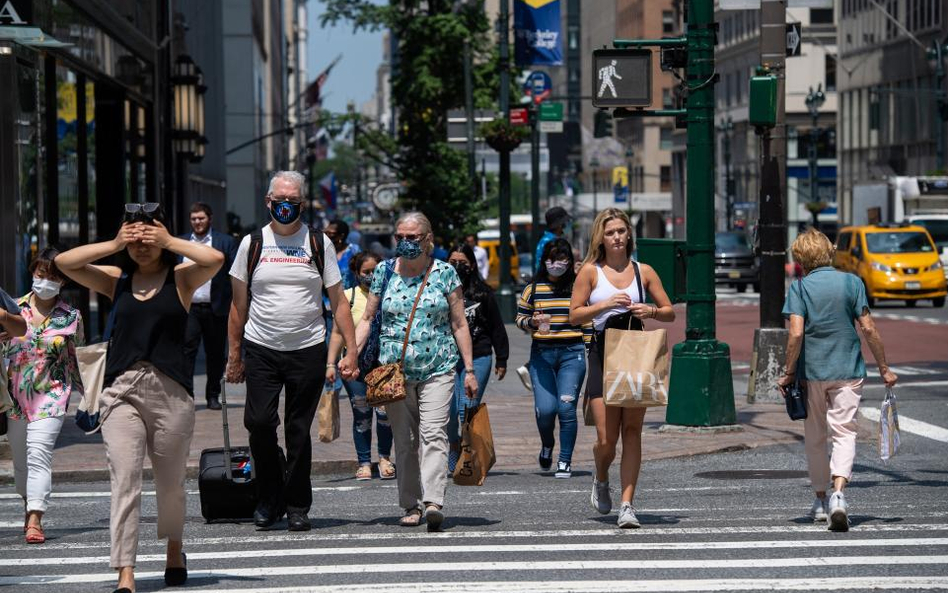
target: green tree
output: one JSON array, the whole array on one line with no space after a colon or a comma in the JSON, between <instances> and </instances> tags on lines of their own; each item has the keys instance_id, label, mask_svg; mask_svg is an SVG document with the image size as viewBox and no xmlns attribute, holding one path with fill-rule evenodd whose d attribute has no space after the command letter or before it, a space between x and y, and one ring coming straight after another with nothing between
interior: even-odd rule
<instances>
[{"instance_id":1,"label":"green tree","mask_svg":"<svg viewBox=\"0 0 948 593\"><path fill-rule=\"evenodd\" d=\"M441 236L449 237L475 231L484 206L474 195L464 152L447 145L447 111L464 106L463 55L462 48L466 39L470 41L474 58L475 104L481 108L491 108L497 95L497 59L482 1L466 2L459 0L392 0L386 5L378 5L368 0L322 0L327 9L321 19L323 26L347 20L356 29L388 29L398 42L397 64L393 74L393 101L398 111L397 144L386 144L383 131L365 126L359 145L371 158L389 163L406 187L404 207L424 211Z\"/></svg>"}]
</instances>

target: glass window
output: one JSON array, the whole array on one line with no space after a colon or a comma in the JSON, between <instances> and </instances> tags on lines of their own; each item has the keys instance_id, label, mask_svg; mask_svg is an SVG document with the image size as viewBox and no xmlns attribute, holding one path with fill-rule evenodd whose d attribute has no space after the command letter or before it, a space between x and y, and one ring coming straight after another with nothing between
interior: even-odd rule
<instances>
[{"instance_id":1,"label":"glass window","mask_svg":"<svg viewBox=\"0 0 948 593\"><path fill-rule=\"evenodd\" d=\"M846 232L839 235L837 244L836 249L841 252L849 250L851 245L852 233Z\"/></svg>"},{"instance_id":2,"label":"glass window","mask_svg":"<svg viewBox=\"0 0 948 593\"><path fill-rule=\"evenodd\" d=\"M867 250L872 253L904 253L933 252L934 248L927 234L920 232L904 231L900 232L866 233Z\"/></svg>"},{"instance_id":3,"label":"glass window","mask_svg":"<svg viewBox=\"0 0 948 593\"><path fill-rule=\"evenodd\" d=\"M67 249L79 245L78 193L78 173L79 157L77 147L77 127L81 124L77 106L77 78L74 72L58 64L56 70L57 103L56 108L57 146L58 200L58 242Z\"/></svg>"},{"instance_id":4,"label":"glass window","mask_svg":"<svg viewBox=\"0 0 948 593\"><path fill-rule=\"evenodd\" d=\"M836 90L836 61L835 57L829 54L825 54L825 88L827 92L834 91Z\"/></svg>"},{"instance_id":5,"label":"glass window","mask_svg":"<svg viewBox=\"0 0 948 593\"><path fill-rule=\"evenodd\" d=\"M810 24L833 24L833 8L825 9L810 8Z\"/></svg>"},{"instance_id":6,"label":"glass window","mask_svg":"<svg viewBox=\"0 0 948 593\"><path fill-rule=\"evenodd\" d=\"M669 34L674 33L675 29L674 14L672 11L662 11L662 18L663 34Z\"/></svg>"},{"instance_id":7,"label":"glass window","mask_svg":"<svg viewBox=\"0 0 948 593\"><path fill-rule=\"evenodd\" d=\"M943 248L948 247L948 219L914 219L911 223L925 227L938 247Z\"/></svg>"},{"instance_id":8,"label":"glass window","mask_svg":"<svg viewBox=\"0 0 948 593\"><path fill-rule=\"evenodd\" d=\"M19 169L19 193L16 209L17 224L16 239L16 286L5 287L20 297L30 290L31 280L27 267L38 248L42 214L40 206L40 190L42 183L42 137L40 123L40 105L36 99L43 97L43 84L41 76L42 68L37 69L30 65L17 63L18 115L16 119L17 165Z\"/></svg>"},{"instance_id":9,"label":"glass window","mask_svg":"<svg viewBox=\"0 0 948 593\"><path fill-rule=\"evenodd\" d=\"M660 131L660 150L671 150L673 146L672 127L662 127Z\"/></svg>"},{"instance_id":10,"label":"glass window","mask_svg":"<svg viewBox=\"0 0 948 593\"><path fill-rule=\"evenodd\" d=\"M671 167L664 165L660 167L660 192L667 192L671 191Z\"/></svg>"}]
</instances>

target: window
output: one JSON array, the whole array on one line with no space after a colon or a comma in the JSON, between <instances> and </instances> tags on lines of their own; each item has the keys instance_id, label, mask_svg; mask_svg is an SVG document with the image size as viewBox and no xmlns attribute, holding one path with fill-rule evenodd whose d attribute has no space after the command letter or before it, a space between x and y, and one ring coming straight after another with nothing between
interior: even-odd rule
<instances>
[{"instance_id":1,"label":"window","mask_svg":"<svg viewBox=\"0 0 948 593\"><path fill-rule=\"evenodd\" d=\"M671 167L664 165L660 167L660 192L671 192Z\"/></svg>"},{"instance_id":2,"label":"window","mask_svg":"<svg viewBox=\"0 0 948 593\"><path fill-rule=\"evenodd\" d=\"M662 88L662 104L664 109L670 109L675 107L674 99L672 89L668 88Z\"/></svg>"},{"instance_id":3,"label":"window","mask_svg":"<svg viewBox=\"0 0 948 593\"><path fill-rule=\"evenodd\" d=\"M664 34L670 34L675 32L675 26L674 13L671 11L662 11L662 25Z\"/></svg>"},{"instance_id":4,"label":"window","mask_svg":"<svg viewBox=\"0 0 948 593\"><path fill-rule=\"evenodd\" d=\"M810 24L833 24L833 8L825 9L820 9L812 8L810 11Z\"/></svg>"},{"instance_id":5,"label":"window","mask_svg":"<svg viewBox=\"0 0 948 593\"><path fill-rule=\"evenodd\" d=\"M836 61L835 57L829 54L825 54L825 91L830 92L836 90Z\"/></svg>"},{"instance_id":6,"label":"window","mask_svg":"<svg viewBox=\"0 0 948 593\"><path fill-rule=\"evenodd\" d=\"M852 233L847 232L839 234L838 242L836 248L838 252L842 252L849 251L851 243L852 237Z\"/></svg>"},{"instance_id":7,"label":"window","mask_svg":"<svg viewBox=\"0 0 948 593\"><path fill-rule=\"evenodd\" d=\"M671 150L673 146L672 129L671 127L662 127L660 130L660 150Z\"/></svg>"}]
</instances>

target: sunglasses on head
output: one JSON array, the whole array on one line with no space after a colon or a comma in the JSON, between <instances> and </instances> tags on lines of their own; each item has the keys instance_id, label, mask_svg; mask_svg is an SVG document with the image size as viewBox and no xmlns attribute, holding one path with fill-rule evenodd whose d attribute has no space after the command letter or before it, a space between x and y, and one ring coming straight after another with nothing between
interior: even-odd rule
<instances>
[{"instance_id":1,"label":"sunglasses on head","mask_svg":"<svg viewBox=\"0 0 948 593\"><path fill-rule=\"evenodd\" d=\"M145 220L151 221L155 218L161 215L161 207L159 203L151 202L145 203L128 203L124 205L125 215L124 217L126 222Z\"/></svg>"}]
</instances>

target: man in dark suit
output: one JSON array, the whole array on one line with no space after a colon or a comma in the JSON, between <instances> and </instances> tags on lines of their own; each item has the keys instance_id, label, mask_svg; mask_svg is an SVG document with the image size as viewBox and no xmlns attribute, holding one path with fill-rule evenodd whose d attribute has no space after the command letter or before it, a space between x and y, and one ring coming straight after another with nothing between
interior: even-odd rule
<instances>
[{"instance_id":1,"label":"man in dark suit","mask_svg":"<svg viewBox=\"0 0 948 593\"><path fill-rule=\"evenodd\" d=\"M232 290L229 271L237 251L237 243L227 234L212 231L212 209L207 203L196 202L191 206L190 217L192 233L181 235L180 238L207 245L225 254L225 263L211 281L196 290L193 297L185 341L185 352L193 373L199 346L203 338L207 369L206 399L208 409L219 410L221 406L219 398L226 357L227 323L232 297Z\"/></svg>"}]
</instances>

